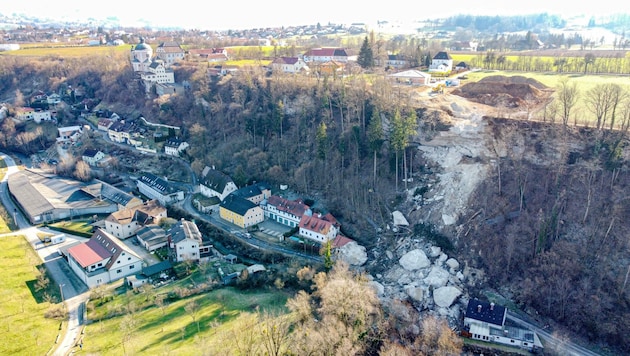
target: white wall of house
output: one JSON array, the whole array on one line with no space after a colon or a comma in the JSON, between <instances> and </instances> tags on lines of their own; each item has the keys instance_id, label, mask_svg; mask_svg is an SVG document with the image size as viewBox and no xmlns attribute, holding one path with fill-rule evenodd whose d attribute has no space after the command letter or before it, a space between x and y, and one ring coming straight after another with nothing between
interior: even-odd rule
<instances>
[{"instance_id":1,"label":"white wall of house","mask_svg":"<svg viewBox=\"0 0 630 356\"><path fill-rule=\"evenodd\" d=\"M324 243L330 240L334 240L338 233L337 228L332 224L327 234L324 234L301 227L299 229L299 235L305 238L310 239L319 243Z\"/></svg>"},{"instance_id":2,"label":"white wall of house","mask_svg":"<svg viewBox=\"0 0 630 356\"><path fill-rule=\"evenodd\" d=\"M134 235L140 226L139 226L137 221L134 220L128 224L121 224L109 221L106 221L105 230L109 233L120 239L125 239L130 237Z\"/></svg>"},{"instance_id":3,"label":"white wall of house","mask_svg":"<svg viewBox=\"0 0 630 356\"><path fill-rule=\"evenodd\" d=\"M249 209L245 215L243 220L245 228L258 224L264 221L264 213L261 207L257 206L255 208Z\"/></svg>"},{"instance_id":4,"label":"white wall of house","mask_svg":"<svg viewBox=\"0 0 630 356\"><path fill-rule=\"evenodd\" d=\"M200 242L196 240L187 238L187 239L178 242L178 243L173 244L172 250L177 262L181 262L187 260L199 260L200 256L199 251L200 246Z\"/></svg>"},{"instance_id":5,"label":"white wall of house","mask_svg":"<svg viewBox=\"0 0 630 356\"><path fill-rule=\"evenodd\" d=\"M236 185L232 182L228 182L224 188L223 192L218 192L202 184L199 184L199 193L207 197L215 197L213 196L219 197L222 201L231 193L237 190L238 189Z\"/></svg>"}]
</instances>

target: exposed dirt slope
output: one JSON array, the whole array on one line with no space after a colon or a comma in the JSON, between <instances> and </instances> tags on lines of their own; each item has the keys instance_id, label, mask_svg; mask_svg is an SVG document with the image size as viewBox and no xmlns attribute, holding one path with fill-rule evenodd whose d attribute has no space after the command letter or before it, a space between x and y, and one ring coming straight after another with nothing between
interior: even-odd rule
<instances>
[{"instance_id":1,"label":"exposed dirt slope","mask_svg":"<svg viewBox=\"0 0 630 356\"><path fill-rule=\"evenodd\" d=\"M521 76L503 76L497 75L487 77L477 82L468 83L454 90L452 94L458 95L473 101L487 105L514 108L522 107L526 105L536 105L546 101L554 91L538 81L534 79Z\"/></svg>"}]
</instances>

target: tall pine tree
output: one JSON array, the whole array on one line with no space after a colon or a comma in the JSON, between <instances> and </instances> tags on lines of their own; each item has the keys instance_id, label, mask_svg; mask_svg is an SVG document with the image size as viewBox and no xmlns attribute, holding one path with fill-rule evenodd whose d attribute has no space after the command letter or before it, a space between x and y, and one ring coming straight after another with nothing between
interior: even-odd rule
<instances>
[{"instance_id":1,"label":"tall pine tree","mask_svg":"<svg viewBox=\"0 0 630 356\"><path fill-rule=\"evenodd\" d=\"M368 37L366 36L362 45L357 59L357 63L364 69L370 68L374 66L374 60L373 51L368 41Z\"/></svg>"}]
</instances>

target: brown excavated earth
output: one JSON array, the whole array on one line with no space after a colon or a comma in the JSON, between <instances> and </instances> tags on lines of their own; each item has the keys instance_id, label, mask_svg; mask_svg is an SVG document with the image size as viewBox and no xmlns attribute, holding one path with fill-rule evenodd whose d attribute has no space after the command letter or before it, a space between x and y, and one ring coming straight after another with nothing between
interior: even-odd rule
<instances>
[{"instance_id":1,"label":"brown excavated earth","mask_svg":"<svg viewBox=\"0 0 630 356\"><path fill-rule=\"evenodd\" d=\"M534 79L521 76L506 76L497 75L484 78L477 82L465 84L455 90L451 93L482 104L493 106L502 106L512 108L516 108L528 105L536 105L546 101L554 91L540 82Z\"/></svg>"}]
</instances>

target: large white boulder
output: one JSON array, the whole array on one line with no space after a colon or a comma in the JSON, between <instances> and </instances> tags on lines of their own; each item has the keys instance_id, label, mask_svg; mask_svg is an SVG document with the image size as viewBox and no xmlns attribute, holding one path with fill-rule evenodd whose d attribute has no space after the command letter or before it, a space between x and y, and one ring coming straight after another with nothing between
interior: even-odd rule
<instances>
[{"instance_id":1,"label":"large white boulder","mask_svg":"<svg viewBox=\"0 0 630 356\"><path fill-rule=\"evenodd\" d=\"M461 290L456 287L452 286L442 287L438 288L433 291L433 297L434 301L437 306L446 308L450 307L453 303L461 294Z\"/></svg>"},{"instance_id":2,"label":"large white boulder","mask_svg":"<svg viewBox=\"0 0 630 356\"><path fill-rule=\"evenodd\" d=\"M424 280L424 284L435 287L440 287L445 286L448 281L450 276L449 272L441 267L434 265L427 276Z\"/></svg>"},{"instance_id":3,"label":"large white boulder","mask_svg":"<svg viewBox=\"0 0 630 356\"><path fill-rule=\"evenodd\" d=\"M415 249L407 253L400 258L399 262L402 267L406 270L411 271L423 268L430 266L431 262L423 251L419 249Z\"/></svg>"},{"instance_id":4,"label":"large white boulder","mask_svg":"<svg viewBox=\"0 0 630 356\"><path fill-rule=\"evenodd\" d=\"M340 258L350 265L355 266L359 266L363 265L367 261L368 257L365 247L358 244L358 243L354 241L346 244L340 248L338 254Z\"/></svg>"},{"instance_id":5,"label":"large white boulder","mask_svg":"<svg viewBox=\"0 0 630 356\"><path fill-rule=\"evenodd\" d=\"M424 296L424 292L421 288L409 286L405 290L408 296L412 298L415 301L420 302L422 301Z\"/></svg>"}]
</instances>

